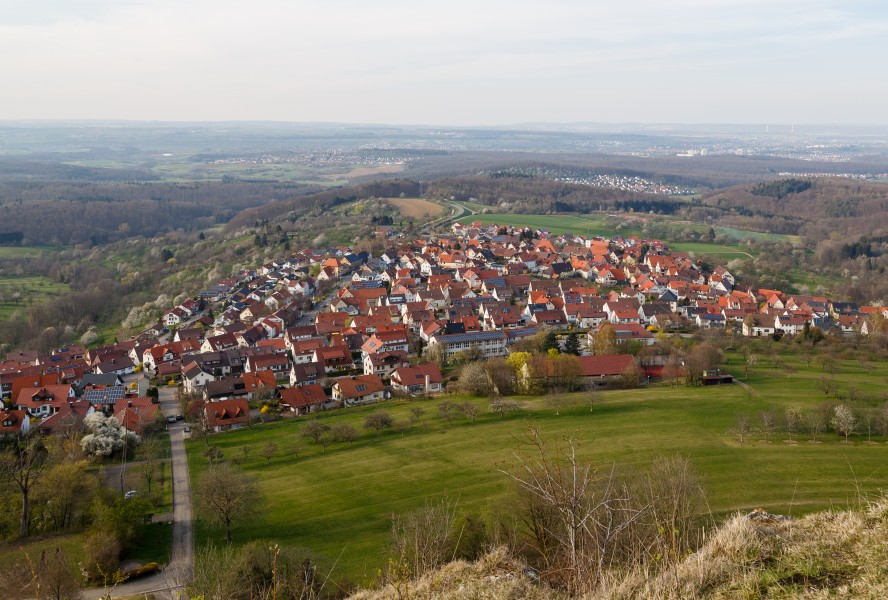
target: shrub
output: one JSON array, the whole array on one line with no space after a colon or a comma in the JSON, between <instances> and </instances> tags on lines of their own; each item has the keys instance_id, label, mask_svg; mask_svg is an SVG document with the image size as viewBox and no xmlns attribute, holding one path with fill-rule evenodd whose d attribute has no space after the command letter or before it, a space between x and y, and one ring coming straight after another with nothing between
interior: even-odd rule
<instances>
[{"instance_id":1,"label":"shrub","mask_svg":"<svg viewBox=\"0 0 888 600\"><path fill-rule=\"evenodd\" d=\"M118 571L120 562L120 555L122 548L120 541L114 534L106 531L94 531L85 540L82 566L89 580L103 584L111 583Z\"/></svg>"}]
</instances>

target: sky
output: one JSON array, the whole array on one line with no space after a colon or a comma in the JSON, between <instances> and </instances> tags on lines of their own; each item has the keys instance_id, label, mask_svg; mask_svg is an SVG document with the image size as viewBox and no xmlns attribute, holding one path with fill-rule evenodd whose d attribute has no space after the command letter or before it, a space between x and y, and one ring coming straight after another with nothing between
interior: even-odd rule
<instances>
[{"instance_id":1,"label":"sky","mask_svg":"<svg viewBox=\"0 0 888 600\"><path fill-rule=\"evenodd\" d=\"M544 122L888 124L888 78L884 77L888 46L888 4L882 0L485 0L432 2L405 0L0 0L0 119L110 119L184 121L248 120L481 126Z\"/></svg>"}]
</instances>

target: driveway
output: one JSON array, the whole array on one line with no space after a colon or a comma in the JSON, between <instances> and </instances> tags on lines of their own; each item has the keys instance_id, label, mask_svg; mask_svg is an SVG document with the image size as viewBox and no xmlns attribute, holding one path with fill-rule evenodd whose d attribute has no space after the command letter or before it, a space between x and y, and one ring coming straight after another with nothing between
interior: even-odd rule
<instances>
[{"instance_id":1,"label":"driveway","mask_svg":"<svg viewBox=\"0 0 888 600\"><path fill-rule=\"evenodd\" d=\"M173 491L173 516L171 559L166 568L160 573L120 585L110 592L99 588L84 590L83 595L84 600L97 600L110 597L117 598L152 593L158 598L178 598L178 591L192 579L194 559L192 511L190 481L184 443L184 422L170 423L171 456ZM179 408L174 398L175 388L161 387L159 391L160 406L165 416L171 416L179 413Z\"/></svg>"}]
</instances>

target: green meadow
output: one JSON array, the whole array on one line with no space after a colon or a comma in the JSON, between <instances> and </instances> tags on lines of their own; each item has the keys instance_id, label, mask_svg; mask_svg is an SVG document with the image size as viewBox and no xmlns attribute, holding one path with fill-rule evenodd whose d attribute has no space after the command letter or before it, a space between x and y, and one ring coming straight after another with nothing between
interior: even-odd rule
<instances>
[{"instance_id":1,"label":"green meadow","mask_svg":"<svg viewBox=\"0 0 888 600\"><path fill-rule=\"evenodd\" d=\"M68 291L70 287L65 284L58 283L44 276L6 276L0 278L0 320L9 318L18 311L25 311L28 306L45 302Z\"/></svg>"},{"instance_id":2,"label":"green meadow","mask_svg":"<svg viewBox=\"0 0 888 600\"><path fill-rule=\"evenodd\" d=\"M761 506L772 512L796 515L828 507L855 505L862 495L888 488L888 446L884 439L855 435L848 445L835 433L822 434L815 444L804 433L792 444L782 432L767 441L755 434L742 443L733 432L739 415L746 415L754 428L761 412L770 411L780 416L791 403L812 411L827 399L816 385L821 375L816 361L809 364L787 351L780 362L764 356L749 374L748 384L713 387L657 386L646 389L607 392L585 393L569 394L557 411L547 398L516 398L522 409L504 418L488 412L486 399L448 398L456 402L472 401L481 409L474 422L462 416L450 422L438 415L437 400L394 400L374 406L327 412L316 417L325 424L350 423L363 433L353 445L338 442L325 449L300 439L306 416L212 436L208 443L220 447L226 459L238 459L245 471L258 477L265 501L258 517L247 526L234 528L234 543L242 544L252 539L271 539L312 550L339 577L367 583L384 563L391 515L420 508L427 499L447 496L458 501L462 512L490 517L516 515L514 487L500 470L517 467L530 427L538 428L551 445L574 439L582 456L605 471L615 464L623 468L644 468L656 455L678 453L690 457L705 480L710 512L717 518ZM845 360L837 364L835 392L876 401L883 392L888 365ZM416 405L425 412L415 425L387 430L380 435L361 429L365 415L377 410L385 410L405 424ZM196 481L207 467L204 442L193 440L187 444L192 478ZM223 540L221 530L198 523L196 538L198 547ZM742 379L745 369L740 356L733 353L725 369ZM268 461L258 453L270 440L277 445L276 454Z\"/></svg>"}]
</instances>

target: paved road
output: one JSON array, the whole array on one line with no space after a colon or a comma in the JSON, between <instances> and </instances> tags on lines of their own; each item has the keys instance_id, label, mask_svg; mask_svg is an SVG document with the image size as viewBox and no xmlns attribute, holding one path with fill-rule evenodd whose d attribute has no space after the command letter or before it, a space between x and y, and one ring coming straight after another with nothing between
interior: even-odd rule
<instances>
[{"instance_id":1,"label":"paved road","mask_svg":"<svg viewBox=\"0 0 888 600\"><path fill-rule=\"evenodd\" d=\"M184 444L184 423L180 421L170 425L171 455L173 490L173 518L171 558L170 563L161 573L118 586L111 593L111 598L117 598L152 593L158 598L178 598L178 592L183 585L190 581L193 570L194 555L191 492L187 461ZM167 416L179 414L179 408L174 398L175 392L173 388L161 387L159 399L162 411ZM108 597L105 589L84 590L83 599L88 600L97 600Z\"/></svg>"}]
</instances>

